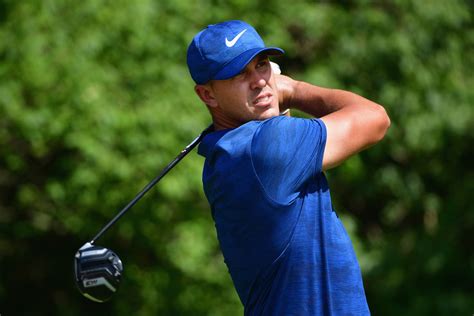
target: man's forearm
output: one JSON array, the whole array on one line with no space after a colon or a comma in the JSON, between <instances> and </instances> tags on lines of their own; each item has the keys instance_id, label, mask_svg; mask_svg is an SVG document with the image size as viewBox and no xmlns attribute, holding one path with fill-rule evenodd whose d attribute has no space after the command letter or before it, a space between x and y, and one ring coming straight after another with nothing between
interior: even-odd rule
<instances>
[{"instance_id":1,"label":"man's forearm","mask_svg":"<svg viewBox=\"0 0 474 316\"><path fill-rule=\"evenodd\" d=\"M281 111L291 108L297 109L315 117L319 118L339 110L345 109L345 111L354 110L367 110L380 108L380 105L373 102L352 92L336 89L323 88L301 81L294 80L287 76L279 75L277 78L278 87L280 91L280 105Z\"/></svg>"},{"instance_id":2,"label":"man's forearm","mask_svg":"<svg viewBox=\"0 0 474 316\"><path fill-rule=\"evenodd\" d=\"M293 93L291 97L289 107L297 109L313 116L319 118L340 110L368 110L371 108L377 108L381 106L352 92L336 89L330 89L318 87L302 81L295 81Z\"/></svg>"}]
</instances>

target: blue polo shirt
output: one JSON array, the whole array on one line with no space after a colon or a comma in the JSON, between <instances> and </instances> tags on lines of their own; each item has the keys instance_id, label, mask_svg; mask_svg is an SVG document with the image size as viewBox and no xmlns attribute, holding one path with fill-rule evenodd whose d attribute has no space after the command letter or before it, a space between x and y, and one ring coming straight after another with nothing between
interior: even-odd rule
<instances>
[{"instance_id":1,"label":"blue polo shirt","mask_svg":"<svg viewBox=\"0 0 474 316\"><path fill-rule=\"evenodd\" d=\"M213 132L205 137L199 147L199 153L206 158L203 171L204 190L210 205L221 249L232 280L245 309L245 315L370 315L366 300L359 266L350 240L343 226L332 207L328 185L322 170L322 161L326 140L326 127L320 119L305 119L279 116L263 121L251 121L237 128Z\"/></svg>"}]
</instances>

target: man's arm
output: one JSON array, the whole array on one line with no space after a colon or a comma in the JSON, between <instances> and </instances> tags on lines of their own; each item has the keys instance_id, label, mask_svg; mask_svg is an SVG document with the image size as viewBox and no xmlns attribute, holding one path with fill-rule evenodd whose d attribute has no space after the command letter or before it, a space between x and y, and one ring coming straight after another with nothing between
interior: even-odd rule
<instances>
[{"instance_id":1,"label":"man's arm","mask_svg":"<svg viewBox=\"0 0 474 316\"><path fill-rule=\"evenodd\" d=\"M327 138L323 162L323 171L332 168L340 164L351 156L379 142L384 136L390 124L390 120L384 108L380 105L351 92L342 90L322 88L301 81L297 81L282 75L276 75L280 101L281 109L294 108L321 119L325 123L327 131Z\"/></svg>"}]
</instances>

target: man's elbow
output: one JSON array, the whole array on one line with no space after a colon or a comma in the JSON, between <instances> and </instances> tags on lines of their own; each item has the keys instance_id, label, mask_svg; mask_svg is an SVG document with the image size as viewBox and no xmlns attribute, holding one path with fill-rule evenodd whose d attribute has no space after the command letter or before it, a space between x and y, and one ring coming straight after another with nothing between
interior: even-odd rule
<instances>
[{"instance_id":1,"label":"man's elbow","mask_svg":"<svg viewBox=\"0 0 474 316\"><path fill-rule=\"evenodd\" d=\"M374 119L375 123L373 143L374 144L382 140L386 134L387 131L391 124L391 121L384 107L380 106L378 106L374 114L375 114Z\"/></svg>"}]
</instances>

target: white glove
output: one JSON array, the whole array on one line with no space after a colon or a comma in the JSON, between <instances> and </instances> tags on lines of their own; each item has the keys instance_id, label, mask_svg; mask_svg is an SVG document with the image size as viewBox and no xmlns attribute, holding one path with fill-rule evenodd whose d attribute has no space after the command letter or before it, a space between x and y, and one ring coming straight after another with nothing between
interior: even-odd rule
<instances>
[{"instance_id":1,"label":"white glove","mask_svg":"<svg viewBox=\"0 0 474 316\"><path fill-rule=\"evenodd\" d=\"M281 70L279 65L277 63L270 61L270 63L272 70L275 74L281 74Z\"/></svg>"}]
</instances>

